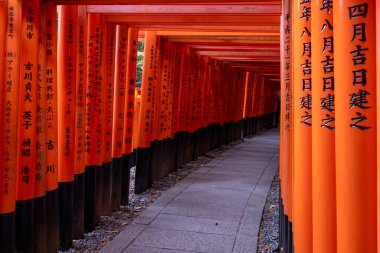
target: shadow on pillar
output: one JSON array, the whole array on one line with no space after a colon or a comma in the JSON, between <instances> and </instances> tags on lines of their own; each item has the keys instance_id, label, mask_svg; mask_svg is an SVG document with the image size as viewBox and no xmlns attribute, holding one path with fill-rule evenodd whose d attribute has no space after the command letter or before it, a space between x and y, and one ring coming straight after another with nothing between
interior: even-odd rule
<instances>
[{"instance_id":1,"label":"shadow on pillar","mask_svg":"<svg viewBox=\"0 0 380 253\"><path fill-rule=\"evenodd\" d=\"M15 252L15 212L11 212L13 213L0 214L0 249L5 252Z\"/></svg>"},{"instance_id":2,"label":"shadow on pillar","mask_svg":"<svg viewBox=\"0 0 380 253\"><path fill-rule=\"evenodd\" d=\"M110 203L110 207L112 211L115 211L119 209L121 205L121 197L122 177L122 170L123 162L122 158L112 158L111 167L111 178Z\"/></svg>"},{"instance_id":3,"label":"shadow on pillar","mask_svg":"<svg viewBox=\"0 0 380 253\"><path fill-rule=\"evenodd\" d=\"M84 228L85 232L89 232L93 230L95 228L96 222L95 212L96 210L96 175L97 175L96 171L98 168L98 166L86 166L85 169L85 188L84 209Z\"/></svg>"},{"instance_id":4,"label":"shadow on pillar","mask_svg":"<svg viewBox=\"0 0 380 253\"><path fill-rule=\"evenodd\" d=\"M60 182L58 191L59 193L59 213L60 241L59 245L60 251L66 251L72 247L72 242L74 238L74 226L73 228L74 220L74 182Z\"/></svg>"},{"instance_id":5,"label":"shadow on pillar","mask_svg":"<svg viewBox=\"0 0 380 253\"><path fill-rule=\"evenodd\" d=\"M151 149L149 148L138 148L137 151L136 167L135 184L135 192L136 194L140 194L144 192L149 186L149 175L151 163L150 161L150 157Z\"/></svg>"},{"instance_id":6,"label":"shadow on pillar","mask_svg":"<svg viewBox=\"0 0 380 253\"><path fill-rule=\"evenodd\" d=\"M58 189L54 190L48 191L46 193L46 211L47 237L46 241L47 247L48 252L50 253L59 251L59 205L58 200L59 198ZM1 220L0 223L1 225Z\"/></svg>"},{"instance_id":7,"label":"shadow on pillar","mask_svg":"<svg viewBox=\"0 0 380 253\"><path fill-rule=\"evenodd\" d=\"M44 253L48 252L47 249L47 243L43 243L47 241L47 228L46 217L47 213L46 206L46 195L43 196L38 198L35 198L34 203L34 229L33 234L34 248L34 252L40 253Z\"/></svg>"},{"instance_id":8,"label":"shadow on pillar","mask_svg":"<svg viewBox=\"0 0 380 253\"><path fill-rule=\"evenodd\" d=\"M83 173L81 174L76 174L74 178L74 238L77 239L83 238L84 234L84 194L85 190L84 179L84 175Z\"/></svg>"}]
</instances>

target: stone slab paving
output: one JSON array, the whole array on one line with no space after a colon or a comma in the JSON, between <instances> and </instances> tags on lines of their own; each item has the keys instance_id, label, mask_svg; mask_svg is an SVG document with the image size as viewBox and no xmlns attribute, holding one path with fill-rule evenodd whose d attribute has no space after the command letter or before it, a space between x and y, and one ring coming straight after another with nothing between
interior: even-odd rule
<instances>
[{"instance_id":1,"label":"stone slab paving","mask_svg":"<svg viewBox=\"0 0 380 253\"><path fill-rule=\"evenodd\" d=\"M236 253L256 253L257 241L261 218L267 195L279 164L279 130L270 130L261 135L230 148L224 153L165 192L122 232L100 251L104 253L181 253L185 252Z\"/></svg>"}]
</instances>

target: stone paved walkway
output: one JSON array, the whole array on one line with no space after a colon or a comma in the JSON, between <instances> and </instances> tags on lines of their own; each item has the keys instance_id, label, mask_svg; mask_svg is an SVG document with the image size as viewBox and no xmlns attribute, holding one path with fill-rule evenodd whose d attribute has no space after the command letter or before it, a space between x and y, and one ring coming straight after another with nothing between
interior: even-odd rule
<instances>
[{"instance_id":1,"label":"stone paved walkway","mask_svg":"<svg viewBox=\"0 0 380 253\"><path fill-rule=\"evenodd\" d=\"M262 212L272 180L276 173L279 162L279 132L275 130L270 130L261 135L233 147L197 171L178 183L167 191L111 242L101 250L101 252L152 253L208 252L219 253L239 252L243 253L256 252L256 246Z\"/></svg>"}]
</instances>

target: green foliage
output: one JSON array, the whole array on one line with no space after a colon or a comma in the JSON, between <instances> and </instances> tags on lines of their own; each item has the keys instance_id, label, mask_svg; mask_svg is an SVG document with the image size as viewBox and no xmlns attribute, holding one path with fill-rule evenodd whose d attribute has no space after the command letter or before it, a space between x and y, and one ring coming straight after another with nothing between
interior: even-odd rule
<instances>
[{"instance_id":1,"label":"green foliage","mask_svg":"<svg viewBox=\"0 0 380 253\"><path fill-rule=\"evenodd\" d=\"M136 82L142 82L142 70L143 66L144 50L144 42L140 41L138 43L137 63L136 76Z\"/></svg>"}]
</instances>

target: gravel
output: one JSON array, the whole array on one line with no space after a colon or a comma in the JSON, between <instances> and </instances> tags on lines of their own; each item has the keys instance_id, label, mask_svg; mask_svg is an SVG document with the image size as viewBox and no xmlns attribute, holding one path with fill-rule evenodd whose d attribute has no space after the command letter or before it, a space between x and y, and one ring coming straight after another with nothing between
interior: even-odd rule
<instances>
[{"instance_id":1,"label":"gravel","mask_svg":"<svg viewBox=\"0 0 380 253\"><path fill-rule=\"evenodd\" d=\"M219 156L228 149L242 142L243 141L237 141L227 145L223 146L208 153L204 156L200 157L196 160L184 165L175 172L170 174L161 180L153 184L153 186L143 193L138 195L134 193L135 171L136 171L135 167L131 168L130 197L129 206L121 206L120 210L112 213L107 216L102 216L98 225L94 231L85 234L83 239L73 241L73 248L65 252L69 253L80 252L96 252L106 245L129 224L143 211L160 196L163 192L171 187L215 158Z\"/></svg>"},{"instance_id":2,"label":"gravel","mask_svg":"<svg viewBox=\"0 0 380 253\"><path fill-rule=\"evenodd\" d=\"M271 188L266 201L260 226L257 253L271 253L278 252L279 240L279 199L280 183L278 173L272 182Z\"/></svg>"}]
</instances>

